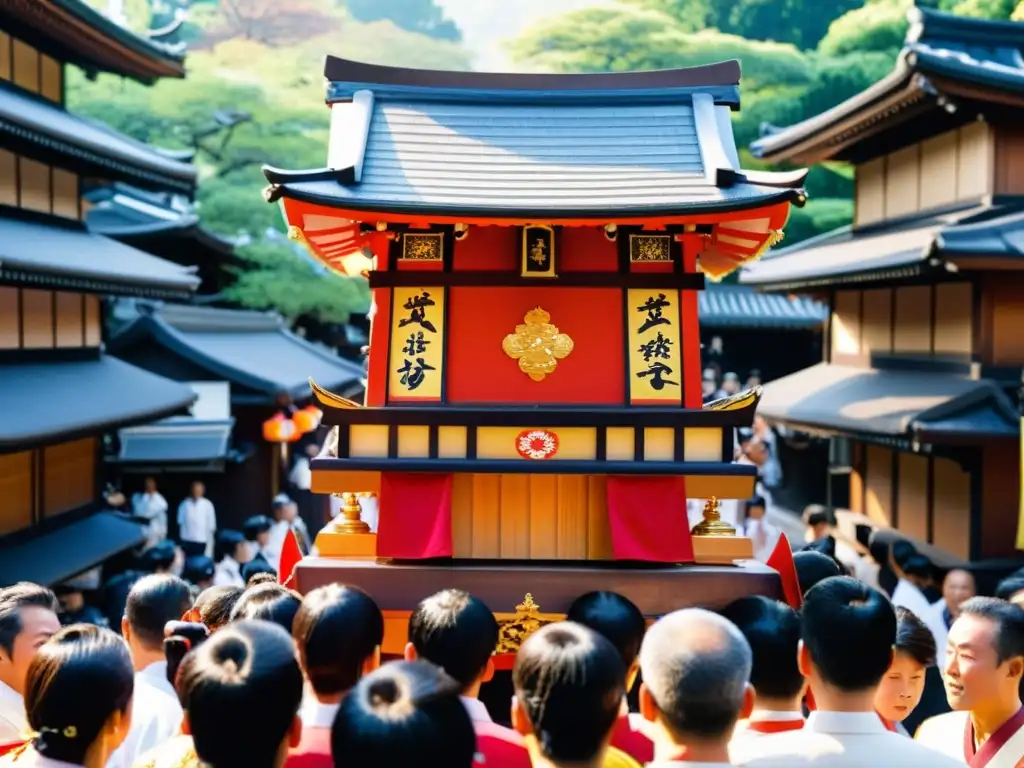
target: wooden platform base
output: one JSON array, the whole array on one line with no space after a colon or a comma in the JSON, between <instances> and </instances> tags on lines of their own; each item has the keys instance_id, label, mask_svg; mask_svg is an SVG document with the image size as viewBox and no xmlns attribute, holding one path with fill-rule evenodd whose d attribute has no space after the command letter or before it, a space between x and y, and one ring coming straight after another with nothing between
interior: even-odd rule
<instances>
[{"instance_id":1,"label":"wooden platform base","mask_svg":"<svg viewBox=\"0 0 1024 768\"><path fill-rule=\"evenodd\" d=\"M677 609L696 606L718 609L742 595L759 594L782 599L781 583L775 571L755 561L743 561L735 565L642 566L636 565L551 562L469 561L390 563L352 559L307 557L296 566L297 588L301 593L334 582L357 586L369 592L385 614L385 653L401 653L406 641L407 618L423 598L447 588L463 589L482 599L500 620L514 616L517 607L529 592L546 619L561 619L574 599L591 590L612 590L629 597L647 617L654 618Z\"/></svg>"}]
</instances>

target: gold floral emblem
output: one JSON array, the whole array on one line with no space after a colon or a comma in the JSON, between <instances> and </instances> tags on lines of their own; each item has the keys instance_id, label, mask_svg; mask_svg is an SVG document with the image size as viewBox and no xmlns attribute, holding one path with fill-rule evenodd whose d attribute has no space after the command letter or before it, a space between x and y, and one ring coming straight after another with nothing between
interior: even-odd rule
<instances>
[{"instance_id":1,"label":"gold floral emblem","mask_svg":"<svg viewBox=\"0 0 1024 768\"><path fill-rule=\"evenodd\" d=\"M403 238L403 251L402 258L406 260L429 261L442 261L442 234L406 234Z\"/></svg>"},{"instance_id":2,"label":"gold floral emblem","mask_svg":"<svg viewBox=\"0 0 1024 768\"><path fill-rule=\"evenodd\" d=\"M516 613L513 618L500 622L499 639L495 654L515 654L528 637L544 626L555 620L543 618L540 614L540 608L534 601L532 594L527 593L522 603L516 606Z\"/></svg>"},{"instance_id":3,"label":"gold floral emblem","mask_svg":"<svg viewBox=\"0 0 1024 768\"><path fill-rule=\"evenodd\" d=\"M661 235L630 235L630 261L635 262L666 262L671 261L669 236Z\"/></svg>"},{"instance_id":4,"label":"gold floral emblem","mask_svg":"<svg viewBox=\"0 0 1024 768\"><path fill-rule=\"evenodd\" d=\"M517 326L514 334L506 335L501 347L509 357L518 360L519 369L535 381L540 381L556 370L558 360L563 359L573 351L574 343L570 337L559 332L559 328L549 323L550 314L538 307L526 313L523 324Z\"/></svg>"}]
</instances>

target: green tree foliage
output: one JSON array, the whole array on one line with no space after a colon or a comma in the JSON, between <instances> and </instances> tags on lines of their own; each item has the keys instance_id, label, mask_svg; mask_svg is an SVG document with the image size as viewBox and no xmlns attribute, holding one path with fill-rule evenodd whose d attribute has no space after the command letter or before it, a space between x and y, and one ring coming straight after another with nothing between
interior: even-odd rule
<instances>
[{"instance_id":1,"label":"green tree foliage","mask_svg":"<svg viewBox=\"0 0 1024 768\"><path fill-rule=\"evenodd\" d=\"M1024 22L1024 0L1021 0L1011 16L1011 20Z\"/></svg>"},{"instance_id":2,"label":"green tree foliage","mask_svg":"<svg viewBox=\"0 0 1024 768\"><path fill-rule=\"evenodd\" d=\"M455 23L446 17L434 0L340 0L341 4L347 9L355 20L365 22L388 20L403 29L440 39L458 42L462 39L462 32Z\"/></svg>"},{"instance_id":3,"label":"green tree foliage","mask_svg":"<svg viewBox=\"0 0 1024 768\"><path fill-rule=\"evenodd\" d=\"M902 46L908 28L907 13L914 0L870 0L867 4L840 17L831 24L827 33L817 49L826 56L840 56L862 52L877 52L885 54L894 60Z\"/></svg>"}]
</instances>

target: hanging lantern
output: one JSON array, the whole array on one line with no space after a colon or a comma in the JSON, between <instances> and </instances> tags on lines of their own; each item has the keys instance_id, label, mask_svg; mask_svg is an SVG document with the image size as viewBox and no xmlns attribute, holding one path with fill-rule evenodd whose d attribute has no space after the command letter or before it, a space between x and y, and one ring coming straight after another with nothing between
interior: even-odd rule
<instances>
[{"instance_id":1,"label":"hanging lantern","mask_svg":"<svg viewBox=\"0 0 1024 768\"><path fill-rule=\"evenodd\" d=\"M322 417L322 412L314 406L310 405L296 412L293 417L295 425L300 434L305 434L314 431L320 424Z\"/></svg>"},{"instance_id":2,"label":"hanging lantern","mask_svg":"<svg viewBox=\"0 0 1024 768\"><path fill-rule=\"evenodd\" d=\"M263 436L266 441L277 443L293 442L301 437L301 433L293 420L286 418L283 413L279 413L263 423Z\"/></svg>"}]
</instances>

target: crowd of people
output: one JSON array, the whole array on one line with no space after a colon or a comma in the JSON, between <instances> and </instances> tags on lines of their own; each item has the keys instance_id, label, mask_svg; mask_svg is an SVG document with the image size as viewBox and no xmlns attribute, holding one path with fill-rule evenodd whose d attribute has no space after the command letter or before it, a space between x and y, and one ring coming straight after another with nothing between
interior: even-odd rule
<instances>
[{"instance_id":1,"label":"crowd of people","mask_svg":"<svg viewBox=\"0 0 1024 768\"><path fill-rule=\"evenodd\" d=\"M513 660L511 700L490 709L480 698L494 676L500 626L488 606L468 593L449 589L426 598L412 611L402 658L382 658L386 619L371 596L356 587L333 583L299 596L265 572L251 574L247 584L206 585L201 591L169 571L147 575L131 585L117 632L85 623L61 627L57 597L46 587L24 583L0 590L0 766L19 768L282 768L360 767L517 768L661 766L787 768L804 765L911 768L1020 768L1024 759L1024 714L1020 691L1024 668L1024 608L1004 599L951 592L946 605L951 622L942 646L921 616L892 602L883 590L841 573L834 559L812 550L794 556L803 597L800 610L761 595L740 598L718 613L690 607L649 622L628 598L610 591L579 596L561 622L549 623L525 639ZM914 740L902 725L920 704L928 670L938 664L950 712L925 721Z\"/></svg>"}]
</instances>

